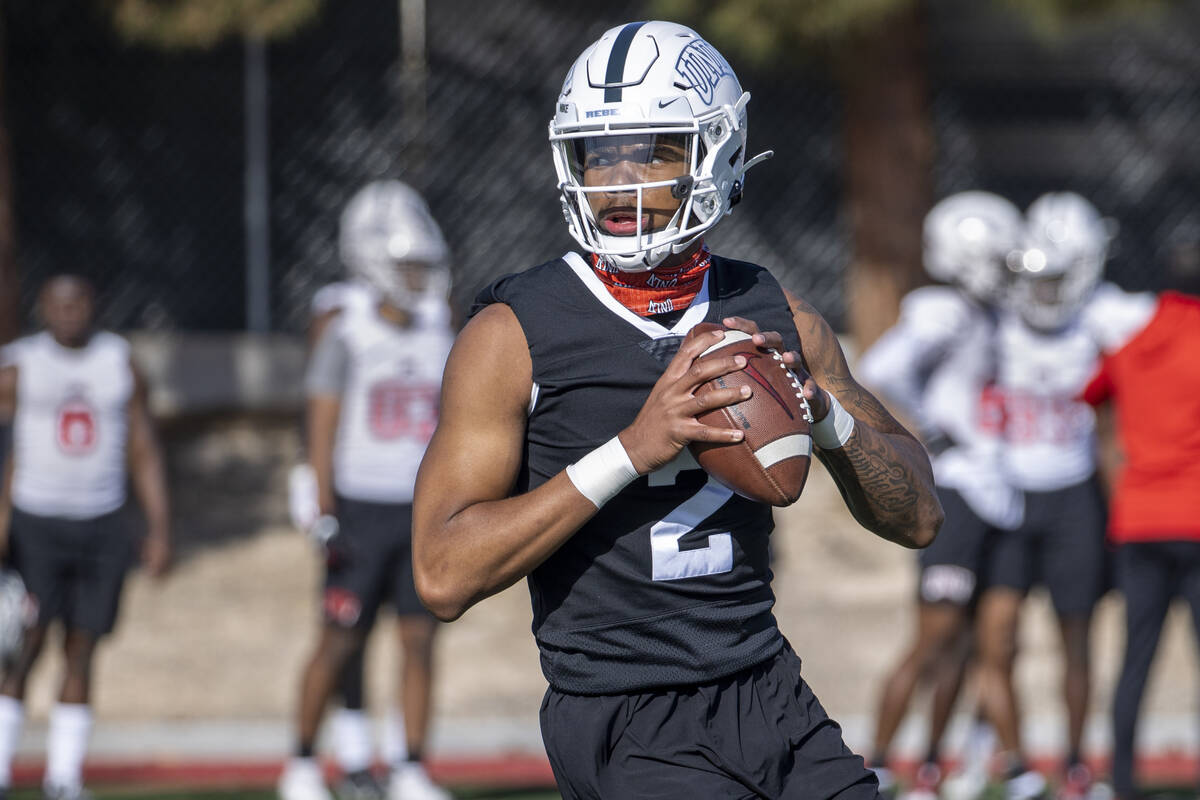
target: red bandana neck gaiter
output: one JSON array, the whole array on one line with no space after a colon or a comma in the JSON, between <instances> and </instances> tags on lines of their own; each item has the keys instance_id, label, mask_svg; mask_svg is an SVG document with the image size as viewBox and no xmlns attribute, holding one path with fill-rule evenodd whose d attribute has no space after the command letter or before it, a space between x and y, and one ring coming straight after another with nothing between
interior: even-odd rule
<instances>
[{"instance_id":1,"label":"red bandana neck gaiter","mask_svg":"<svg viewBox=\"0 0 1200 800\"><path fill-rule=\"evenodd\" d=\"M632 312L640 316L648 316L686 309L700 290L711 262L711 255L706 245L702 247L683 264L671 267L661 267L643 272L625 272L607 264L594 254L590 257L593 270L614 298Z\"/></svg>"}]
</instances>

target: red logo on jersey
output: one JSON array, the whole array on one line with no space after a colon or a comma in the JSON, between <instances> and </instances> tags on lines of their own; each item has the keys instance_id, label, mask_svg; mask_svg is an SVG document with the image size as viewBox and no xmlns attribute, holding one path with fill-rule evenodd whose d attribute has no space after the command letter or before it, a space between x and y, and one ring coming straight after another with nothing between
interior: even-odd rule
<instances>
[{"instance_id":1,"label":"red logo on jersey","mask_svg":"<svg viewBox=\"0 0 1200 800\"><path fill-rule=\"evenodd\" d=\"M61 451L68 455L75 456L86 455L94 449L97 437L95 413L91 406L82 398L72 398L59 407L56 428L57 443Z\"/></svg>"},{"instance_id":2,"label":"red logo on jersey","mask_svg":"<svg viewBox=\"0 0 1200 800\"><path fill-rule=\"evenodd\" d=\"M438 387L429 385L417 385L401 380L386 380L374 384L369 391L368 411L369 415L369 429L376 438L386 440L401 438L410 438L426 441L432 436L437 420Z\"/></svg>"}]
</instances>

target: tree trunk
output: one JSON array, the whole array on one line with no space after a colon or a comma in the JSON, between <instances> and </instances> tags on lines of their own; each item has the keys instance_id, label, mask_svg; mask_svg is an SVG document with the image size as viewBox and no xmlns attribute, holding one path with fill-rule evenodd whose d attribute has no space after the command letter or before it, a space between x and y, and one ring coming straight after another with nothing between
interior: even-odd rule
<instances>
[{"instance_id":1,"label":"tree trunk","mask_svg":"<svg viewBox=\"0 0 1200 800\"><path fill-rule=\"evenodd\" d=\"M19 333L21 322L20 318L19 285L15 256L15 226L12 208L13 193L10 150L7 124L5 87L6 83L5 65L4 28L0 19L0 344L10 341Z\"/></svg>"},{"instance_id":2,"label":"tree trunk","mask_svg":"<svg viewBox=\"0 0 1200 800\"><path fill-rule=\"evenodd\" d=\"M899 300L906 292L925 282L921 254L923 216L931 205L934 144L930 114L926 56L927 35L924 3L918 2L896 14L892 20L849 42L840 54L838 69L843 89L848 216L851 228L853 254L845 285L849 328L860 353L897 319Z\"/></svg>"}]
</instances>

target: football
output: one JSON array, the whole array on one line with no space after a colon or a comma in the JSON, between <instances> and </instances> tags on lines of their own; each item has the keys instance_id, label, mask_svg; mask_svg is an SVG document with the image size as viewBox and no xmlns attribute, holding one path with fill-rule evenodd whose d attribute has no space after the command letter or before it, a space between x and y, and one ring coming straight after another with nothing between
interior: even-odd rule
<instances>
[{"instance_id":1,"label":"football","mask_svg":"<svg viewBox=\"0 0 1200 800\"><path fill-rule=\"evenodd\" d=\"M699 359L742 354L748 362L743 369L709 381L695 391L696 397L718 388L735 388L746 384L754 390L751 397L736 404L697 415L697 419L706 425L744 430L742 442L724 444L693 442L689 447L700 466L711 476L730 489L750 499L780 507L789 505L799 499L809 471L812 448L811 430L812 416L806 399L802 397L800 380L783 362L781 354L773 350L754 346L749 334L729 329L724 339L707 349ZM713 323L700 323L689 331L688 338L724 327Z\"/></svg>"}]
</instances>

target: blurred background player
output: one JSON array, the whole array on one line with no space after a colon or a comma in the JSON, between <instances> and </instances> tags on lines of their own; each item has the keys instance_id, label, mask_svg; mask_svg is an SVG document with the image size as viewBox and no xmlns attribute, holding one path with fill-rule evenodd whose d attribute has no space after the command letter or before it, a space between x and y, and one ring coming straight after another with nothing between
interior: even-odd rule
<instances>
[{"instance_id":1,"label":"blurred background player","mask_svg":"<svg viewBox=\"0 0 1200 800\"><path fill-rule=\"evenodd\" d=\"M1122 458L1110 498L1109 538L1117 547L1117 584L1125 599L1126 638L1123 662L1112 705L1113 727L1112 779L1114 792L1120 800L1131 800L1137 796L1134 780L1135 734L1141 701L1171 599L1181 597L1189 605L1198 643L1200 639L1200 473L1200 393L1200 299L1169 292L1162 295L1146 325L1129 331L1128 341L1105 357L1083 396L1093 406L1109 401L1115 406L1117 435Z\"/></svg>"},{"instance_id":2,"label":"blurred background player","mask_svg":"<svg viewBox=\"0 0 1200 800\"><path fill-rule=\"evenodd\" d=\"M985 403L995 376L995 340L998 305L1003 299L1011 273L1006 261L1020 246L1024 222L1020 210L1006 199L988 192L966 191L943 199L927 215L924 222L924 263L929 276L945 284L918 288L902 299L899 321L860 358L859 374L917 429L932 456L935 481L946 520L934 543L919 553L917 637L883 681L877 715L872 764L880 776L881 792L895 787L888 765L889 749L919 682L933 686L928 746L907 797L934 797L940 780L939 747L963 677L972 640L971 625L990 534L994 528L1013 528L1021 521L1021 496L1004 482L999 460L1000 434L996 410Z\"/></svg>"},{"instance_id":3,"label":"blurred background player","mask_svg":"<svg viewBox=\"0 0 1200 800\"><path fill-rule=\"evenodd\" d=\"M358 660L380 605L389 599L396 606L403 661L399 684L405 728L405 756L392 763L387 796L397 800L450 797L429 779L421 763L430 719L435 620L423 608L413 586L411 559L411 500L416 471L436 423L442 369L453 338L447 314L430 310L446 304L448 248L424 201L412 188L398 181L378 181L363 188L350 201L341 218L339 244L344 265L375 293L376 302L346 308L328 323L315 345L307 378L309 460L316 488L318 514L310 533L322 544L327 561L321 637L302 677L296 755L286 766L278 787L283 800L322 800L330 797L314 754L316 738L326 704L349 663ZM354 789L368 793L371 787L360 782Z\"/></svg>"},{"instance_id":4,"label":"blurred background player","mask_svg":"<svg viewBox=\"0 0 1200 800\"><path fill-rule=\"evenodd\" d=\"M997 536L989 562L987 585L980 602L978 626L981 694L1004 752L1003 769L1009 797L1036 797L1046 793L1046 779L1028 768L1020 739L1020 716L1013 686L1019 616L1024 596L1036 583L1047 587L1058 620L1063 648L1063 695L1067 713L1066 772L1059 796L1082 797L1092 791L1092 775L1082 758L1081 743L1090 692L1089 633L1093 607L1106 589L1105 506L1099 481L1094 413L1078 398L1101 355L1125 330L1143 325L1153 298L1130 294L1100 281L1113 229L1091 203L1076 193L1062 192L1042 195L1026 213L1026 238L1013 289L1013 311L1003 317L998 343L999 385L1004 401L1006 470L1010 481L1024 493L1025 515L1020 528Z\"/></svg>"},{"instance_id":5,"label":"blurred background player","mask_svg":"<svg viewBox=\"0 0 1200 800\"><path fill-rule=\"evenodd\" d=\"M341 701L341 706L332 712L328 724L333 756L341 776L336 793L343 799L371 800L382 795L382 787L371 770L375 754L371 720L366 705L365 645L349 658L339 677L335 693ZM344 279L323 286L312 297L306 342L309 357L329 324L340 315L373 314L380 297L371 284L353 272ZM289 474L289 510L292 523L303 533L310 534L320 514L317 480L312 466L306 460L293 467ZM392 764L406 757L403 715L394 704L385 718L379 750L385 764Z\"/></svg>"},{"instance_id":6,"label":"blurred background player","mask_svg":"<svg viewBox=\"0 0 1200 800\"><path fill-rule=\"evenodd\" d=\"M44 793L51 798L83 797L81 776L91 725L91 667L97 642L114 628L125 573L132 560L134 544L122 513L130 477L147 524L140 557L151 576L164 575L170 554L168 498L163 460L148 410L146 385L132 362L128 341L112 333L93 330L95 292L91 284L79 276L63 275L50 279L39 292L38 309L46 330L18 340L7 347L6 365L0 369L0 406L14 407L12 452L7 463L0 522L7 518L7 557L28 588L33 616L18 656L0 683L0 794L10 785L12 758L20 736L27 679L43 647L50 622L63 620L65 671L57 703L50 713Z\"/></svg>"}]
</instances>

